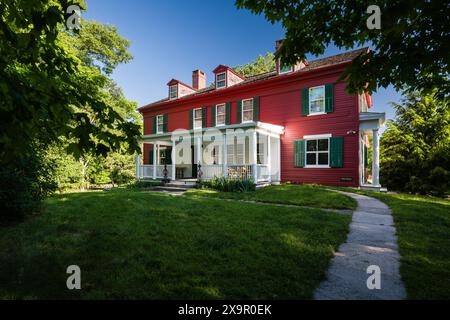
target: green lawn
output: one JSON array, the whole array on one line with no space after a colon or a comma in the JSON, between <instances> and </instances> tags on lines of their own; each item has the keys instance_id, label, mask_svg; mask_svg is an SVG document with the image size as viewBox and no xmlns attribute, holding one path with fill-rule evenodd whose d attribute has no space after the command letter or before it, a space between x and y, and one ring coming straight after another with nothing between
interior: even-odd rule
<instances>
[{"instance_id":1,"label":"green lawn","mask_svg":"<svg viewBox=\"0 0 450 320\"><path fill-rule=\"evenodd\" d=\"M401 194L387 194L365 191L355 191L370 196L375 197L384 202L392 209L397 233L401 258L401 275L406 287L409 299L450 299L450 201L436 198Z\"/></svg>"},{"instance_id":2,"label":"green lawn","mask_svg":"<svg viewBox=\"0 0 450 320\"><path fill-rule=\"evenodd\" d=\"M256 201L261 202L307 206L323 208L344 209L356 209L357 203L353 199L338 193L326 190L321 187L313 185L303 185L284 184L276 186L270 186L259 189L255 192L238 193L230 192L219 192L212 190L205 189L191 190L185 196L197 196L217 198L221 198Z\"/></svg>"},{"instance_id":3,"label":"green lawn","mask_svg":"<svg viewBox=\"0 0 450 320\"><path fill-rule=\"evenodd\" d=\"M324 277L331 258L338 245L345 241L351 217L315 209L294 208L232 202L196 197L179 197L140 191L118 191L76 193L55 196L47 201L44 213L18 225L0 229L0 299L22 298L31 299L56 298L108 299L121 298L139 299L244 298L258 299L287 298L311 298L313 291ZM66 289L66 267L74 264L81 267L82 290L70 291ZM313 205L311 199L305 201L301 204Z\"/></svg>"}]
</instances>

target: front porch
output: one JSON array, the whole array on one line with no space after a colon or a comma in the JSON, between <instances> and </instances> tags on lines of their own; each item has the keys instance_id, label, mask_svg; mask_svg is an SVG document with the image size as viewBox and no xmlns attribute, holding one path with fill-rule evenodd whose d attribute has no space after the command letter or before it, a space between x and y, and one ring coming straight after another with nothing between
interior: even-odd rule
<instances>
[{"instance_id":1,"label":"front porch","mask_svg":"<svg viewBox=\"0 0 450 320\"><path fill-rule=\"evenodd\" d=\"M280 135L284 133L284 127L258 122L248 122L243 124L195 130L177 130L171 133L163 134L156 134L143 136L141 141L144 147L144 160L140 156L136 156L136 178L141 179L162 179L166 178L172 181L186 179L210 180L216 177L229 177L253 180L256 183L276 183L280 181Z\"/></svg>"}]
</instances>

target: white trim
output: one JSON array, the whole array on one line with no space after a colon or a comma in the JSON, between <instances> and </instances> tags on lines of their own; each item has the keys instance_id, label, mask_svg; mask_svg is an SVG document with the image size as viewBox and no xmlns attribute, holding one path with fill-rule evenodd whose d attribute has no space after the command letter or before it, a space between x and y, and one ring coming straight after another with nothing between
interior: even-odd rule
<instances>
[{"instance_id":1,"label":"white trim","mask_svg":"<svg viewBox=\"0 0 450 320\"><path fill-rule=\"evenodd\" d=\"M202 108L196 108L192 110L193 114L192 113L193 124L192 122L193 129L202 129L203 127L203 112ZM195 124L196 120L195 115L195 111L198 111L196 110L200 110L202 114L201 121L202 121L202 125L200 127L196 127Z\"/></svg>"},{"instance_id":2,"label":"white trim","mask_svg":"<svg viewBox=\"0 0 450 320\"><path fill-rule=\"evenodd\" d=\"M220 104L216 104L215 107L215 127L221 127L226 125L226 103L222 103ZM224 119L223 124L217 124L217 118L218 114L217 109L218 106L223 106L224 108Z\"/></svg>"},{"instance_id":3,"label":"white trim","mask_svg":"<svg viewBox=\"0 0 450 320\"><path fill-rule=\"evenodd\" d=\"M225 71L226 72L217 73L215 79L216 90L217 89L222 89L227 87L227 72ZM225 83L225 85L224 86L220 86L219 88L218 84L218 80L217 80L219 75L223 75L221 74L225 75L225 79L224 80L220 80L220 81L224 81Z\"/></svg>"},{"instance_id":4,"label":"white trim","mask_svg":"<svg viewBox=\"0 0 450 320\"><path fill-rule=\"evenodd\" d=\"M173 85L169 86L169 100L174 100L178 98L178 84ZM171 97L171 89L172 87L176 87L176 95L175 97Z\"/></svg>"},{"instance_id":5,"label":"white trim","mask_svg":"<svg viewBox=\"0 0 450 320\"><path fill-rule=\"evenodd\" d=\"M253 122L254 116L254 98L249 98L245 99L242 99L241 109L241 123L246 123ZM244 121L244 101L248 101L251 100L252 102L252 118L253 119Z\"/></svg>"},{"instance_id":6,"label":"white trim","mask_svg":"<svg viewBox=\"0 0 450 320\"><path fill-rule=\"evenodd\" d=\"M156 134L160 134L164 133L164 114L160 114L162 115L156 115ZM159 129L159 120L160 116L163 120L162 125L163 127L161 131Z\"/></svg>"},{"instance_id":7,"label":"white trim","mask_svg":"<svg viewBox=\"0 0 450 320\"><path fill-rule=\"evenodd\" d=\"M308 95L309 99L308 100L309 104L308 106L309 110L308 115L310 116L317 115L326 114L325 110L326 106L326 102L325 104L326 98L325 85L319 85L321 86L309 87L308 90ZM311 112L311 90L314 89L319 89L317 88L322 88L323 90L323 110L325 111L315 112ZM316 101L315 99L314 101Z\"/></svg>"},{"instance_id":8,"label":"white trim","mask_svg":"<svg viewBox=\"0 0 450 320\"><path fill-rule=\"evenodd\" d=\"M331 138L332 136L332 134L321 134L319 135L305 135L304 134L303 139L308 140L318 139Z\"/></svg>"},{"instance_id":9,"label":"white trim","mask_svg":"<svg viewBox=\"0 0 450 320\"><path fill-rule=\"evenodd\" d=\"M331 168L330 165L330 139L332 136L332 134L322 134L318 135L304 135L303 138L305 141L305 151L304 149L305 157L305 164L304 168ZM327 139L328 139L328 149L326 152L327 154L328 152L328 165L318 165L320 164L312 165L308 165L307 162L307 153L308 155L307 146L307 141L312 140L320 140ZM326 151L313 151L308 153L315 153L316 155L316 164L318 161L318 154L321 153L325 153L325 152Z\"/></svg>"}]
</instances>

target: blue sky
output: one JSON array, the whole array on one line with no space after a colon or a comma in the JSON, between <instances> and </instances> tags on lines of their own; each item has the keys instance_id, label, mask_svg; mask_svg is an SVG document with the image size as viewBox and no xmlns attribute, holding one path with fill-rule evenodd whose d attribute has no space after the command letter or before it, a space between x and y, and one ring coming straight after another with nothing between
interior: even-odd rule
<instances>
[{"instance_id":1,"label":"blue sky","mask_svg":"<svg viewBox=\"0 0 450 320\"><path fill-rule=\"evenodd\" d=\"M260 54L273 52L275 40L283 38L284 32L280 24L273 25L265 20L263 16L257 16L245 10L238 10L234 5L234 0L216 1L202 1L198 0L186 1L177 0L169 1L126 0L87 0L88 11L83 14L84 18L114 25L118 28L121 35L131 41L130 51L134 57L132 61L117 68L113 77L123 89L128 99L137 102L140 106L167 96L167 83L172 77L191 85L192 71L199 68L206 72L208 84L213 80L212 71L218 64L224 64L230 67L252 61ZM401 95L391 88L385 89L380 88L373 96L374 102L373 112L386 112L388 119L395 115L388 102L398 102ZM329 47L323 56L328 56L341 52L336 47ZM309 56L308 61L317 57Z\"/></svg>"}]
</instances>

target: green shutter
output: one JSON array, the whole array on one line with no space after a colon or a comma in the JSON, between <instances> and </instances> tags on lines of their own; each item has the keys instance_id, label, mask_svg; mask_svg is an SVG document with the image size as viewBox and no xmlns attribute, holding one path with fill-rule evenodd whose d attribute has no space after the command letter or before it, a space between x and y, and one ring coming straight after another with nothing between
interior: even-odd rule
<instances>
[{"instance_id":1,"label":"green shutter","mask_svg":"<svg viewBox=\"0 0 450 320\"><path fill-rule=\"evenodd\" d=\"M152 165L153 165L153 154L154 150L152 149L150 149L149 154L149 164Z\"/></svg>"},{"instance_id":2,"label":"green shutter","mask_svg":"<svg viewBox=\"0 0 450 320\"><path fill-rule=\"evenodd\" d=\"M193 116L194 110L192 109L193 110L189 110L189 129L191 129L192 131L193 127Z\"/></svg>"},{"instance_id":3,"label":"green shutter","mask_svg":"<svg viewBox=\"0 0 450 320\"><path fill-rule=\"evenodd\" d=\"M164 133L168 132L168 121L167 114L164 114L163 117L163 131Z\"/></svg>"},{"instance_id":4,"label":"green shutter","mask_svg":"<svg viewBox=\"0 0 450 320\"><path fill-rule=\"evenodd\" d=\"M339 168L343 167L343 151L344 153L343 144L343 137L334 137L330 138L330 167L333 168Z\"/></svg>"},{"instance_id":5,"label":"green shutter","mask_svg":"<svg viewBox=\"0 0 450 320\"><path fill-rule=\"evenodd\" d=\"M226 125L230 125L231 123L231 104L232 103L228 102L226 104Z\"/></svg>"},{"instance_id":6,"label":"green shutter","mask_svg":"<svg viewBox=\"0 0 450 320\"><path fill-rule=\"evenodd\" d=\"M254 97L253 100L253 121L259 121L260 115L260 101L259 97Z\"/></svg>"},{"instance_id":7,"label":"green shutter","mask_svg":"<svg viewBox=\"0 0 450 320\"><path fill-rule=\"evenodd\" d=\"M299 167L301 168L305 166L305 140L295 140L294 143L294 167Z\"/></svg>"},{"instance_id":8,"label":"green shutter","mask_svg":"<svg viewBox=\"0 0 450 320\"><path fill-rule=\"evenodd\" d=\"M211 127L215 127L216 125L216 105L213 105L211 108Z\"/></svg>"},{"instance_id":9,"label":"green shutter","mask_svg":"<svg viewBox=\"0 0 450 320\"><path fill-rule=\"evenodd\" d=\"M237 122L238 124L242 122L242 100L239 100L237 103Z\"/></svg>"},{"instance_id":10,"label":"green shutter","mask_svg":"<svg viewBox=\"0 0 450 320\"><path fill-rule=\"evenodd\" d=\"M302 110L301 114L304 116L310 115L309 114L309 88L305 88L303 89L302 90L301 112Z\"/></svg>"},{"instance_id":11,"label":"green shutter","mask_svg":"<svg viewBox=\"0 0 450 320\"><path fill-rule=\"evenodd\" d=\"M151 133L156 134L157 132L157 116L154 116L153 119L153 130L152 128L153 132Z\"/></svg>"},{"instance_id":12,"label":"green shutter","mask_svg":"<svg viewBox=\"0 0 450 320\"><path fill-rule=\"evenodd\" d=\"M325 112L329 113L334 112L334 85L332 84L326 84L325 87Z\"/></svg>"},{"instance_id":13,"label":"green shutter","mask_svg":"<svg viewBox=\"0 0 450 320\"><path fill-rule=\"evenodd\" d=\"M202 128L206 128L207 126L207 107L203 107L202 110Z\"/></svg>"}]
</instances>

